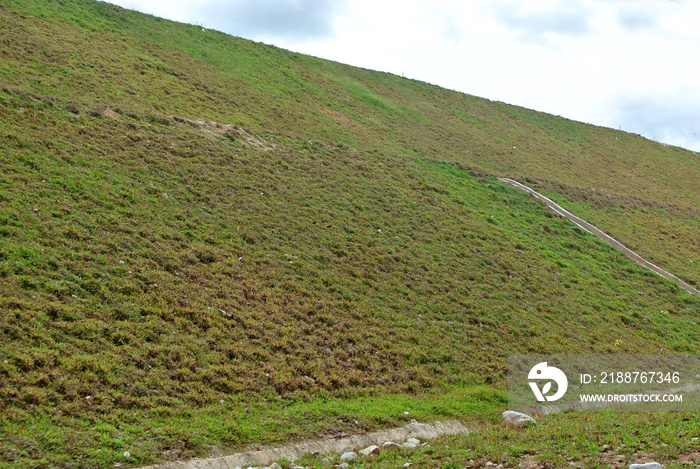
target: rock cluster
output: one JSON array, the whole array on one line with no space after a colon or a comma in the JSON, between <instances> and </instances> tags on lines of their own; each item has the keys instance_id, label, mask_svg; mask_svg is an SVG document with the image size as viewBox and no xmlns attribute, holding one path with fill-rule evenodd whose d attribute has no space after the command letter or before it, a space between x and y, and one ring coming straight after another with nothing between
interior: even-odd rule
<instances>
[{"instance_id":1,"label":"rock cluster","mask_svg":"<svg viewBox=\"0 0 700 469\"><path fill-rule=\"evenodd\" d=\"M502 416L506 424L514 428L520 428L525 426L532 425L536 424L535 420L527 414L522 413L508 410L508 411L503 412Z\"/></svg>"}]
</instances>

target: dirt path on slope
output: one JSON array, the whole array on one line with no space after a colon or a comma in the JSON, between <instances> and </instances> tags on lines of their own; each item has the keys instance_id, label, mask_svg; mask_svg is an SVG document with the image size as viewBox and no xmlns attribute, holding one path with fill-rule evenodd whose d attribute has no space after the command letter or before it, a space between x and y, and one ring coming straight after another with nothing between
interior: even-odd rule
<instances>
[{"instance_id":1,"label":"dirt path on slope","mask_svg":"<svg viewBox=\"0 0 700 469\"><path fill-rule=\"evenodd\" d=\"M633 251L626 247L621 243L589 223L567 211L548 198L538 193L532 189L518 182L508 178L499 178L500 181L507 183L541 200L552 210L561 216L567 218L576 225L611 245L642 266L646 267L665 278L674 282L687 292L700 296L700 291L691 286L675 276L669 273L652 263L644 259Z\"/></svg>"}]
</instances>

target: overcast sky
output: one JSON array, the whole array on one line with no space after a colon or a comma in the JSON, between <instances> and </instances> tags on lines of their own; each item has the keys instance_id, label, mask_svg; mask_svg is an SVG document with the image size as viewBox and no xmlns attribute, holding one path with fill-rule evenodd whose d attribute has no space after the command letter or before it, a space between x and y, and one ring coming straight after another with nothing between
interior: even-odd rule
<instances>
[{"instance_id":1,"label":"overcast sky","mask_svg":"<svg viewBox=\"0 0 700 469\"><path fill-rule=\"evenodd\" d=\"M567 117L572 119L638 133L655 140L700 151L700 10L700 1L692 0L235 0L109 0L118 5L178 21L191 23L323 58L421 80L466 93Z\"/></svg>"}]
</instances>

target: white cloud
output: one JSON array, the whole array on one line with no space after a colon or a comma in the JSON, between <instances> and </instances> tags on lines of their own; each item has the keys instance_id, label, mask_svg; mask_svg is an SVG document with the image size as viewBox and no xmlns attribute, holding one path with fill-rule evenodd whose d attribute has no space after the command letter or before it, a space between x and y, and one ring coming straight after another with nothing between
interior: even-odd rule
<instances>
[{"instance_id":1,"label":"white cloud","mask_svg":"<svg viewBox=\"0 0 700 469\"><path fill-rule=\"evenodd\" d=\"M647 30L654 28L658 24L657 17L651 12L638 8L628 9L618 12L618 19L620 24L632 30L648 29Z\"/></svg>"},{"instance_id":2,"label":"white cloud","mask_svg":"<svg viewBox=\"0 0 700 469\"><path fill-rule=\"evenodd\" d=\"M342 10L343 3L331 0L208 0L198 2L197 7L190 10L190 15L209 27L240 36L251 38L281 38L289 40L304 40L328 37L333 31L333 19L336 13Z\"/></svg>"},{"instance_id":3,"label":"white cloud","mask_svg":"<svg viewBox=\"0 0 700 469\"><path fill-rule=\"evenodd\" d=\"M494 17L504 24L508 29L516 32L519 39L526 41L549 42L565 36L577 36L585 34L590 31L591 8L580 2L568 0L535 0L527 1L501 0L492 3Z\"/></svg>"},{"instance_id":4,"label":"white cloud","mask_svg":"<svg viewBox=\"0 0 700 469\"><path fill-rule=\"evenodd\" d=\"M644 135L652 139L663 142L668 142L688 148L700 148L700 99L696 96L689 100L677 96L669 98L661 97L652 100L647 96L621 96L614 104L614 113L613 118L625 123L626 130Z\"/></svg>"}]
</instances>

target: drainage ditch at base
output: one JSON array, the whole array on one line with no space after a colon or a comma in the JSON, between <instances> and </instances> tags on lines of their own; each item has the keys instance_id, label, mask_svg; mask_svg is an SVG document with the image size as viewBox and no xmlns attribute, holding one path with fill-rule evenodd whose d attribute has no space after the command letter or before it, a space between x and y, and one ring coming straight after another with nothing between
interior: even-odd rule
<instances>
[{"instance_id":1,"label":"drainage ditch at base","mask_svg":"<svg viewBox=\"0 0 700 469\"><path fill-rule=\"evenodd\" d=\"M431 424L421 423L414 421L403 427L379 431L336 439L332 438L286 445L257 451L239 453L224 457L208 459L198 459L187 461L172 462L140 468L144 469L227 469L268 466L273 463L283 459L290 462L296 461L309 454L331 454L338 453L350 447L359 449L373 445L381 445L386 441L403 442L410 438L417 438L423 440L429 440L445 435L469 434L472 430L457 420L449 420Z\"/></svg>"}]
</instances>

